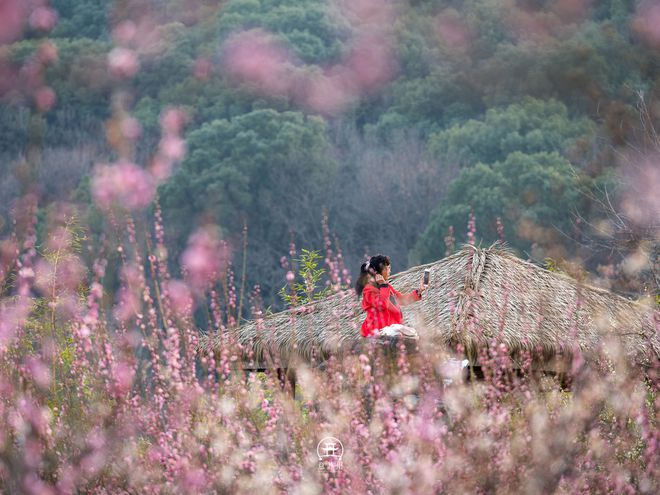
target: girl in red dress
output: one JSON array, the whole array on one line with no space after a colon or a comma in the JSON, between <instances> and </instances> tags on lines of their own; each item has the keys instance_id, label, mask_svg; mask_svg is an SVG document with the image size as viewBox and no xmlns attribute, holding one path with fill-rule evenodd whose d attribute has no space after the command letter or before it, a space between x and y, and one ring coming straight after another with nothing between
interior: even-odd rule
<instances>
[{"instance_id":1,"label":"girl in red dress","mask_svg":"<svg viewBox=\"0 0 660 495\"><path fill-rule=\"evenodd\" d=\"M372 256L369 261L362 264L361 271L355 286L358 297L362 296L362 307L367 315L361 327L362 336L367 337L381 335L394 335L401 334L415 338L416 334L415 330L402 325L402 313L400 307L421 299L423 293L426 288L423 278L419 288L407 294L402 294L395 290L387 281L390 275L391 265L389 257L382 255Z\"/></svg>"}]
</instances>

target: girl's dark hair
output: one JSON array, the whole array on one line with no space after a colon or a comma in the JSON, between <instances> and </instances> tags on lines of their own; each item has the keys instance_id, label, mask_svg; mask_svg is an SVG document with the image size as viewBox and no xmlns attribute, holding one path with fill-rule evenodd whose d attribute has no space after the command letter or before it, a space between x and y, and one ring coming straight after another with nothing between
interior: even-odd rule
<instances>
[{"instance_id":1,"label":"girl's dark hair","mask_svg":"<svg viewBox=\"0 0 660 495\"><path fill-rule=\"evenodd\" d=\"M355 285L355 289L358 297L361 297L364 288L367 284L370 275L381 274L385 267L390 265L390 257L379 254L374 256L373 256L367 261L362 264L360 268L360 272Z\"/></svg>"}]
</instances>

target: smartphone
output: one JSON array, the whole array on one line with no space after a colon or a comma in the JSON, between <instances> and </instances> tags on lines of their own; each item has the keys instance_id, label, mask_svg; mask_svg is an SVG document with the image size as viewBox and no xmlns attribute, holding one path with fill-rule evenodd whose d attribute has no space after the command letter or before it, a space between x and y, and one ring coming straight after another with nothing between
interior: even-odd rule
<instances>
[{"instance_id":1,"label":"smartphone","mask_svg":"<svg viewBox=\"0 0 660 495\"><path fill-rule=\"evenodd\" d=\"M430 270L426 269L424 271L424 276L423 281L424 285L429 285L430 279Z\"/></svg>"}]
</instances>

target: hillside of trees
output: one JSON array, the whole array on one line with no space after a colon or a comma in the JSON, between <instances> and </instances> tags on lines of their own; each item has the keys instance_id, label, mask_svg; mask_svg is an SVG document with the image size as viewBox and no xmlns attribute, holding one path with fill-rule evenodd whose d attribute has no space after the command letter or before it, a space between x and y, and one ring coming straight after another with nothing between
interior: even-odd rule
<instances>
[{"instance_id":1,"label":"hillside of trees","mask_svg":"<svg viewBox=\"0 0 660 495\"><path fill-rule=\"evenodd\" d=\"M658 177L660 144L652 129L660 129L660 35L647 14L655 2L624 0L587 1L501 0L408 0L403 2L295 0L149 0L108 2L104 0L51 0L58 21L48 33L32 22L21 36L0 38L0 230L9 231L11 204L25 188L27 172L39 184L44 209L57 200L78 202L93 232L102 232L104 220L90 194L90 177L96 164L111 163L125 154L116 137L117 107L127 110L141 129L130 158L145 168L160 146L162 113L173 106L185 112L185 156L157 190L171 261L176 262L191 232L204 223L215 223L238 261L246 244L249 286L259 283L267 306L282 307L276 291L287 282L280 261L293 243L300 248L324 250L323 218L327 218L330 234L350 270L356 271L365 254L385 253L393 257L393 273L415 264L438 259L465 241L489 244L502 238L524 258L559 264L580 264L595 277L602 277L606 267L620 267L629 253L644 252L642 285L628 287L624 278L608 286L637 294L651 289L657 263L657 215L634 215L639 208L658 208L658 203L642 195ZM56 55L44 71L43 82L55 94L52 106L30 96L30 65L43 54L45 39L56 46ZM122 55L117 46L135 55L138 67L118 63L116 73L107 70L108 58Z\"/></svg>"}]
</instances>

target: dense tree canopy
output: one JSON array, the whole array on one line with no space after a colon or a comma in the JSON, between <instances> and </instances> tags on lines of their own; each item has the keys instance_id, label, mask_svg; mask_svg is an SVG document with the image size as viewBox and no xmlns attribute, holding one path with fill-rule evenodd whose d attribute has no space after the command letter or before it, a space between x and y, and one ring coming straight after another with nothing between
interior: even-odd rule
<instances>
[{"instance_id":1,"label":"dense tree canopy","mask_svg":"<svg viewBox=\"0 0 660 495\"><path fill-rule=\"evenodd\" d=\"M190 133L188 142L189 154L178 173L163 187L162 196L164 209L171 214L169 227L179 233L187 233L191 226L190 219L203 212L209 215L230 234L239 233L246 222L256 237L264 242L282 245L281 240L296 223L301 199L322 195L323 185L332 181L336 166L328 154L329 145L325 132L325 123L321 118L306 116L299 112L282 112L267 109L254 111L229 120L215 120Z\"/></svg>"},{"instance_id":2,"label":"dense tree canopy","mask_svg":"<svg viewBox=\"0 0 660 495\"><path fill-rule=\"evenodd\" d=\"M108 32L108 16L111 3L106 0L86 0L82 2L78 0L52 0L52 4L59 14L60 20L53 33L54 36L64 38L88 38L92 39L107 38Z\"/></svg>"},{"instance_id":3,"label":"dense tree canopy","mask_svg":"<svg viewBox=\"0 0 660 495\"><path fill-rule=\"evenodd\" d=\"M496 220L500 217L504 230L504 238L510 240L512 245L526 251L533 242L547 243L556 241L560 233L571 233L574 212L584 209L586 201L584 190L588 189L589 179L580 176L567 160L556 152L527 154L516 150L507 156L505 160L488 165L481 162L472 167L463 169L456 180L451 183L445 197L431 216L429 223L417 246L416 254L423 262L435 259L444 252L443 240L451 226L467 225L471 211L476 216L476 230L479 237L488 243L499 239ZM460 242L466 242L466 238L462 231L456 239ZM540 230L547 233L543 236L539 235Z\"/></svg>"},{"instance_id":4,"label":"dense tree canopy","mask_svg":"<svg viewBox=\"0 0 660 495\"><path fill-rule=\"evenodd\" d=\"M471 119L461 124L457 124L429 136L429 150L432 155L443 161L452 160L462 166L474 164L478 162L489 163L505 160L510 153L517 151L529 154L554 151L566 153L580 140L590 140L593 136L595 124L586 117L570 119L566 106L554 100L540 100L528 98L521 103L502 108L490 108L482 119Z\"/></svg>"}]
</instances>

